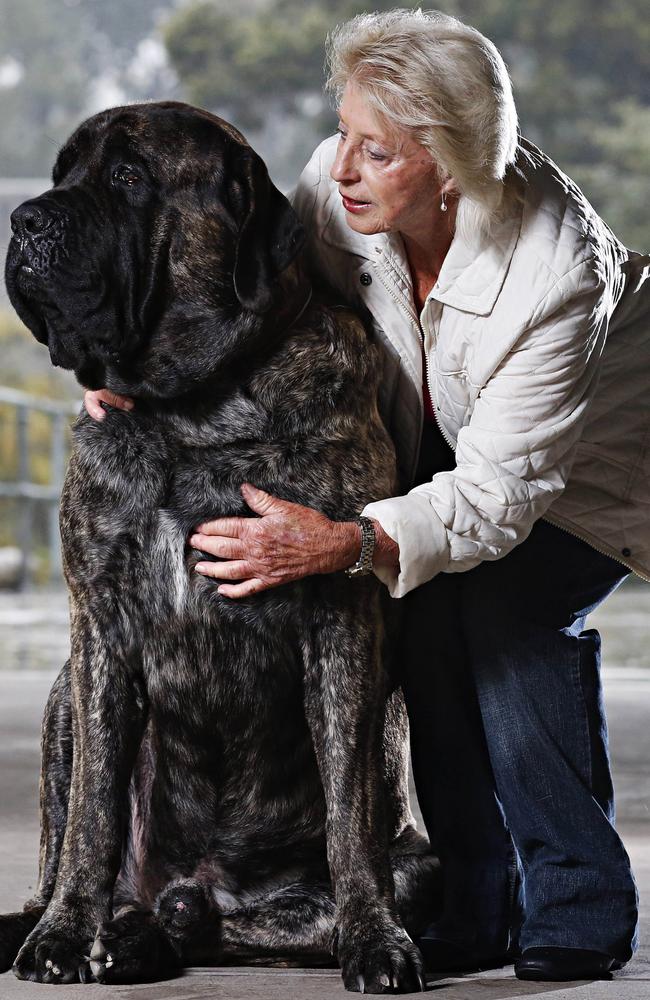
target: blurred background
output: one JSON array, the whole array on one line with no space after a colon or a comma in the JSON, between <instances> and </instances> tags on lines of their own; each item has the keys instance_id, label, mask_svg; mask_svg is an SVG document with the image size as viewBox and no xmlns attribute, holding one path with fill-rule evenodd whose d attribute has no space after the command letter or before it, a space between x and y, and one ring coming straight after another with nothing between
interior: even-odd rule
<instances>
[{"instance_id":1,"label":"blurred background","mask_svg":"<svg viewBox=\"0 0 650 1000\"><path fill-rule=\"evenodd\" d=\"M351 0L101 0L0 0L0 247L7 248L10 212L24 199L45 189L58 147L83 118L107 106L148 99L180 98L205 107L236 123L264 157L278 186L292 187L316 143L334 129L335 117L322 92L324 39L331 26L368 7ZM522 129L574 178L619 237L632 249L650 250L650 24L646 0L504 0L439 0L438 7L478 27L500 47L512 76ZM51 368L47 351L32 339L11 310L2 286L0 293L0 587L55 583L59 578L57 503L67 452L69 422L79 405L80 391L71 374ZM374 9L389 9L394 3L372 3Z\"/></svg>"},{"instance_id":2,"label":"blurred background","mask_svg":"<svg viewBox=\"0 0 650 1000\"><path fill-rule=\"evenodd\" d=\"M5 252L9 237L9 214L20 202L46 189L57 149L82 119L106 107L132 101L174 98L201 105L235 122L264 157L278 186L290 189L318 141L334 129L335 118L322 93L324 41L328 28L365 9L389 9L394 3L333 0L0 0L0 248ZM0 910L16 909L34 884L38 837L38 734L45 695L69 650L68 605L60 571L58 501L69 445L69 428L82 394L71 374L51 368L47 349L36 343L11 310L0 281L0 803ZM650 251L650 20L645 0L439 0L436 6L478 27L498 45L510 69L523 131L572 176L620 238L632 249ZM631 992L617 982L618 997L641 996L650 976L647 888L650 884L650 668L650 585L630 578L589 621L603 633L605 699L608 712L619 822L639 878L644 917L642 958L631 967ZM0 997L13 996L12 984L24 989L7 974L0 985ZM489 996L516 995L496 989Z\"/></svg>"}]
</instances>

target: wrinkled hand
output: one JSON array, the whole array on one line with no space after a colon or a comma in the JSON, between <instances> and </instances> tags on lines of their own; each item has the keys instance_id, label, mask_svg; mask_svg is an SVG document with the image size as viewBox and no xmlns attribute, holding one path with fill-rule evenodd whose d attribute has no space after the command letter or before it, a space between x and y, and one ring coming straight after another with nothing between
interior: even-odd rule
<instances>
[{"instance_id":1,"label":"wrinkled hand","mask_svg":"<svg viewBox=\"0 0 650 1000\"><path fill-rule=\"evenodd\" d=\"M123 396L106 389L102 389L95 391L88 390L84 393L84 405L89 415L95 420L100 421L105 418L106 412L100 404L104 402L115 408L127 411L132 410L135 404L131 398Z\"/></svg>"},{"instance_id":2,"label":"wrinkled hand","mask_svg":"<svg viewBox=\"0 0 650 1000\"><path fill-rule=\"evenodd\" d=\"M218 580L227 581L218 587L219 593L231 598L243 597L315 574L335 572L353 564L358 557L360 549L360 528L353 522L334 522L316 510L279 499L249 484L242 484L241 491L247 504L259 517L226 517L201 524L190 538L191 546L225 560L221 562L198 562L194 571Z\"/></svg>"}]
</instances>

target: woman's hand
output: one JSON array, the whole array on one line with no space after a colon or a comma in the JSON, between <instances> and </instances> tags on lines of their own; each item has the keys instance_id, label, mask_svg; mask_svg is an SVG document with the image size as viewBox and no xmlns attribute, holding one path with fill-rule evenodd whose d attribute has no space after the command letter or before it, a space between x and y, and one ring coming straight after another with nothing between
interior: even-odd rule
<instances>
[{"instance_id":1,"label":"woman's hand","mask_svg":"<svg viewBox=\"0 0 650 1000\"><path fill-rule=\"evenodd\" d=\"M195 567L196 572L225 582L218 587L219 593L231 598L243 597L312 575L339 571L353 565L359 557L361 545L360 527L355 522L334 522L316 510L276 498L249 484L242 484L241 492L247 504L259 518L224 517L200 525L190 539L191 546L225 560L221 562L198 562Z\"/></svg>"},{"instance_id":2,"label":"woman's hand","mask_svg":"<svg viewBox=\"0 0 650 1000\"><path fill-rule=\"evenodd\" d=\"M103 402L115 408L130 411L135 406L134 401L130 398L114 393L107 389L102 389L95 391L86 391L84 395L84 405L89 415L95 420L100 421L105 418L106 412L100 404Z\"/></svg>"}]
</instances>

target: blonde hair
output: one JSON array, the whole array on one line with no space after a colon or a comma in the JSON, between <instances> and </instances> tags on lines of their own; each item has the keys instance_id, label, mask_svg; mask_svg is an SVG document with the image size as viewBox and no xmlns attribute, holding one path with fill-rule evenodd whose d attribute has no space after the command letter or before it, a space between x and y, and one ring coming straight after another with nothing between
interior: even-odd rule
<instances>
[{"instance_id":1,"label":"blonde hair","mask_svg":"<svg viewBox=\"0 0 650 1000\"><path fill-rule=\"evenodd\" d=\"M486 234L505 206L507 168L514 163L517 145L517 115L510 81L504 61L494 44L477 30L448 15L435 11L397 9L384 13L361 14L334 28L327 40L327 87L339 103L347 82L351 82L362 91L373 108L389 126L408 131L430 153L437 166L441 182L452 177L460 197L455 225L468 237L478 232Z\"/></svg>"}]
</instances>

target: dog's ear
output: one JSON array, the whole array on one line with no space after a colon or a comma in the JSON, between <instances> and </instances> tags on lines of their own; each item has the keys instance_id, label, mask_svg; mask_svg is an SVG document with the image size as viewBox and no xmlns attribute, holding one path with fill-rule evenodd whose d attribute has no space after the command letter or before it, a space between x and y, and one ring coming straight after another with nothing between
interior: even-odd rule
<instances>
[{"instance_id":1,"label":"dog's ear","mask_svg":"<svg viewBox=\"0 0 650 1000\"><path fill-rule=\"evenodd\" d=\"M300 251L305 239L305 232L287 199L272 183L262 159L251 149L246 147L239 156L235 182L239 198L244 204L242 220L239 230L233 278L236 295L243 306L258 314L266 312L273 302L273 287L278 277L289 265Z\"/></svg>"}]
</instances>

